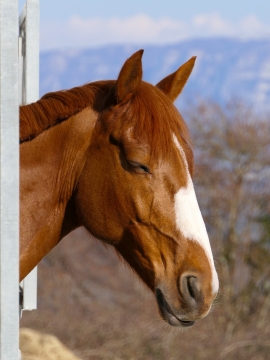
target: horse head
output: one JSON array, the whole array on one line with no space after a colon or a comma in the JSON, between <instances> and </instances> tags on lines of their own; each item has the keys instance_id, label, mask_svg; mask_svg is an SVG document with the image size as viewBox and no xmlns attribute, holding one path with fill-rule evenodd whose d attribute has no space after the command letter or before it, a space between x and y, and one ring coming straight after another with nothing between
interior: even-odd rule
<instances>
[{"instance_id":1,"label":"horse head","mask_svg":"<svg viewBox=\"0 0 270 360\"><path fill-rule=\"evenodd\" d=\"M192 181L193 165L193 155L186 126L173 102L182 90L193 68L195 58L192 58L173 73L154 86L142 81L142 51L138 51L125 62L116 81L104 101L104 109L100 114L96 123L89 146L86 164L77 185L76 204L78 214L86 228L97 238L114 246L121 255L155 294L162 318L173 326L192 326L196 320L206 316L218 291L218 279L207 233L197 201Z\"/></svg>"}]
</instances>

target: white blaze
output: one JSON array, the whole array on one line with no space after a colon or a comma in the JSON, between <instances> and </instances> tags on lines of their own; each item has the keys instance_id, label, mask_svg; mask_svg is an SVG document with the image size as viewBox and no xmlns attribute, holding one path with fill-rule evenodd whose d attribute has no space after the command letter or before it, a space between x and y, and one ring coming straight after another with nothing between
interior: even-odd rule
<instances>
[{"instance_id":1,"label":"white blaze","mask_svg":"<svg viewBox=\"0 0 270 360\"><path fill-rule=\"evenodd\" d=\"M192 180L190 175L186 158L184 151L175 135L173 133L173 139L179 151L184 162L187 174L187 183L186 187L180 188L178 192L175 194L174 203L175 210L176 216L176 222L178 230L187 238L191 240L195 241L201 245L205 252L209 260L210 265L212 272L212 292L215 293L218 291L219 283L217 273L214 264L213 257L207 232L199 207L196 196Z\"/></svg>"}]
</instances>

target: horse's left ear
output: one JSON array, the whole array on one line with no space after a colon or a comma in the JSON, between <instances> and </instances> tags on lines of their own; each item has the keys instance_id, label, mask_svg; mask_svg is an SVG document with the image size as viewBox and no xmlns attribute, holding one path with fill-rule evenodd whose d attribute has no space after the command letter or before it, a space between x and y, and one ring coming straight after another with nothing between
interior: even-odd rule
<instances>
[{"instance_id":1,"label":"horse's left ear","mask_svg":"<svg viewBox=\"0 0 270 360\"><path fill-rule=\"evenodd\" d=\"M126 60L120 72L117 80L116 87L117 102L119 103L128 100L132 95L138 86L141 82L142 78L142 61L141 61L144 50L139 50Z\"/></svg>"},{"instance_id":2,"label":"horse's left ear","mask_svg":"<svg viewBox=\"0 0 270 360\"><path fill-rule=\"evenodd\" d=\"M176 71L159 82L156 86L161 90L173 101L178 97L185 85L191 73L195 63L196 57L197 56L193 56L192 58L185 63Z\"/></svg>"}]
</instances>

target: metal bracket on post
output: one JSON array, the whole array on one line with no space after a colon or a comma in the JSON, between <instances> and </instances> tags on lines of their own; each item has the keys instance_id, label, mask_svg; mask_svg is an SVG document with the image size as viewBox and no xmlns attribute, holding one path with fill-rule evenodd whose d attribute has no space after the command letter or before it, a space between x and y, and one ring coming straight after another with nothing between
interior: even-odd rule
<instances>
[{"instance_id":1,"label":"metal bracket on post","mask_svg":"<svg viewBox=\"0 0 270 360\"><path fill-rule=\"evenodd\" d=\"M19 67L20 93L20 104L28 104L37 101L39 97L39 0L27 0L23 10L19 18ZM37 308L37 267L21 282L22 294L22 303L21 310L32 310Z\"/></svg>"}]
</instances>

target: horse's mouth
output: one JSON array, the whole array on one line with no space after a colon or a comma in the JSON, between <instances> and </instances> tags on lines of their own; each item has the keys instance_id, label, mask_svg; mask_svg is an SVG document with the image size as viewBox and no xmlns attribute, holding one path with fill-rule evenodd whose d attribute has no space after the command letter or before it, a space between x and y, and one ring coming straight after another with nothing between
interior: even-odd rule
<instances>
[{"instance_id":1,"label":"horse's mouth","mask_svg":"<svg viewBox=\"0 0 270 360\"><path fill-rule=\"evenodd\" d=\"M156 298L159 308L161 315L165 321L167 321L171 326L180 327L190 327L194 325L195 321L191 321L183 320L180 319L174 314L166 300L161 290L157 288L156 291Z\"/></svg>"}]
</instances>

